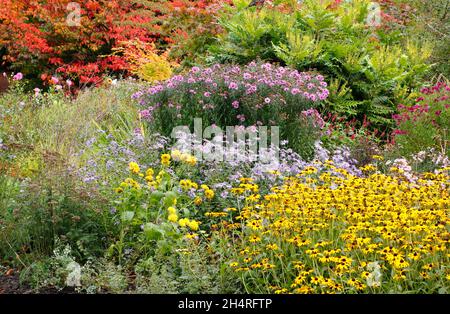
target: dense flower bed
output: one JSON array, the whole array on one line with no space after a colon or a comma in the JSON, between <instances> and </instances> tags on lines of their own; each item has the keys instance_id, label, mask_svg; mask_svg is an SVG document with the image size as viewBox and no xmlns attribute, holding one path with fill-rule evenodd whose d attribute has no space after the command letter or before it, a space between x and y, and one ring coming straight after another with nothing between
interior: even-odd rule
<instances>
[{"instance_id":1,"label":"dense flower bed","mask_svg":"<svg viewBox=\"0 0 450 314\"><path fill-rule=\"evenodd\" d=\"M208 68L193 67L187 75L177 75L168 80L135 94L134 97L144 109L140 113L143 120L150 122L152 129L160 132L166 136L170 136L174 128L181 125L193 126L194 118L201 118L204 126L215 125L221 127L241 125L248 126L280 126L281 138L288 140L291 146L299 150L308 150L307 140L314 142L317 137L310 133L305 134L306 130L323 127L323 122L315 111L307 111L328 97L329 93L323 75L311 73L304 73L285 67L276 66L269 63L264 64L253 62L245 66L222 65L218 64Z\"/></svg>"},{"instance_id":2,"label":"dense flower bed","mask_svg":"<svg viewBox=\"0 0 450 314\"><path fill-rule=\"evenodd\" d=\"M381 7L368 0L348 1L276 0L249 5L252 0L172 0L168 1L126 0L35 1L3 0L0 9L0 58L7 71L0 78L10 86L0 97L0 279L18 269L21 279L35 289L51 286L62 290L68 286L85 293L351 293L450 293L449 244L450 200L449 85L443 74L422 80L427 73L446 69L445 39L435 48L423 38L436 38L411 28L411 22L429 21L425 27L442 34L441 11L446 4L426 3L428 13L409 19L407 13L421 9L420 1L380 1Z\"/></svg>"},{"instance_id":3,"label":"dense flower bed","mask_svg":"<svg viewBox=\"0 0 450 314\"><path fill-rule=\"evenodd\" d=\"M384 175L375 173L361 179L340 170L342 176L334 176L311 167L294 177L286 178L282 186L272 188L270 193L261 196L244 187L237 194L246 195L239 215L234 220L221 222L224 229L233 230L232 224L236 223L245 237L235 249L238 253L229 265L242 275L247 286L260 292L295 293L373 292L408 291L435 291L439 281L444 285L450 278L448 267L448 235L449 183L448 168L437 174L426 174L415 184L401 179L401 174ZM330 169L335 167L329 162Z\"/></svg>"},{"instance_id":4,"label":"dense flower bed","mask_svg":"<svg viewBox=\"0 0 450 314\"><path fill-rule=\"evenodd\" d=\"M448 265L448 223L450 168L443 168L435 173L425 173L412 182L401 167L391 167L389 175L378 173L376 164L363 167L358 177L334 165L332 160L305 167L294 176L282 176L280 171L267 171L273 177L272 184L260 178L238 177L228 183L229 197L218 194L208 180L197 182L190 168L199 166L195 157L178 151L173 151L169 154L163 154L158 168L141 169L135 161L129 164L130 177L125 180L114 190L120 195L117 214L124 235L114 247L120 255L124 247L140 252L151 250L153 241L166 244L181 238L205 246L228 259L227 264L241 280L248 293L341 293L409 291L435 292L450 279ZM382 164L381 156L373 156L376 162Z\"/></svg>"},{"instance_id":5,"label":"dense flower bed","mask_svg":"<svg viewBox=\"0 0 450 314\"><path fill-rule=\"evenodd\" d=\"M141 112L142 118L153 122L153 112L159 107L164 105L174 109L180 119L183 115L181 110L193 111L197 108L182 108L198 102L203 105L200 109L207 110L214 110L219 97L223 98L236 110L241 106L250 107L254 110L246 109L250 112L269 105L273 107L284 105L288 105L288 102L303 102L307 100L314 102L326 99L329 93L323 76L299 72L288 68L274 66L268 63L264 64L252 63L244 67L234 66L225 66L217 64L209 68L202 69L198 67L192 68L187 76L177 75L164 82L151 87L147 90L137 93L134 97L138 99L142 106L151 105ZM234 123L246 121L245 115L239 118L235 116L230 118ZM186 92L190 96L186 103L182 97Z\"/></svg>"}]
</instances>

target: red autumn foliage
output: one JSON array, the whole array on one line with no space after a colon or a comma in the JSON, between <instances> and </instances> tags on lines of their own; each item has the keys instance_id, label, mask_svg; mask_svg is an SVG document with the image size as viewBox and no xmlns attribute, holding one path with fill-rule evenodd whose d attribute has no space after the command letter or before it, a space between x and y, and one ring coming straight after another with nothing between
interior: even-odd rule
<instances>
[{"instance_id":1,"label":"red autumn foliage","mask_svg":"<svg viewBox=\"0 0 450 314\"><path fill-rule=\"evenodd\" d=\"M105 74L128 74L128 65L123 57L111 53L129 39L155 43L158 48L165 49L177 44L181 33L184 37L192 35L192 31L161 27L168 20L176 20L176 15L190 16L196 20L199 14L210 14L209 7L222 1L214 0L191 1L185 0L164 1L126 0L78 0L80 17L78 25L72 26L66 22L77 13L77 8L69 5L73 0L1 0L0 13L0 46L5 47L0 50L1 66L23 72L28 78L48 77L54 74L71 79L80 84L98 84Z\"/></svg>"}]
</instances>

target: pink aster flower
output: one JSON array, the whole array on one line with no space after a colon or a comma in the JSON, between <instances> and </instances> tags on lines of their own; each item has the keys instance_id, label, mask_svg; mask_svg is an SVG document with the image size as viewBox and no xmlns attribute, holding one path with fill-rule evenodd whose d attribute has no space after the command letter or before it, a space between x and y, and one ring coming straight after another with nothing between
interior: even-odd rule
<instances>
[{"instance_id":1,"label":"pink aster flower","mask_svg":"<svg viewBox=\"0 0 450 314\"><path fill-rule=\"evenodd\" d=\"M13 80L18 81L23 79L23 74L20 72L19 72L13 76Z\"/></svg>"},{"instance_id":2,"label":"pink aster flower","mask_svg":"<svg viewBox=\"0 0 450 314\"><path fill-rule=\"evenodd\" d=\"M231 82L229 85L229 89L232 89L237 90L238 88L238 84L234 83L236 82Z\"/></svg>"},{"instance_id":3,"label":"pink aster flower","mask_svg":"<svg viewBox=\"0 0 450 314\"><path fill-rule=\"evenodd\" d=\"M297 88L293 88L291 91L292 95L296 95L300 93L300 89Z\"/></svg>"}]
</instances>

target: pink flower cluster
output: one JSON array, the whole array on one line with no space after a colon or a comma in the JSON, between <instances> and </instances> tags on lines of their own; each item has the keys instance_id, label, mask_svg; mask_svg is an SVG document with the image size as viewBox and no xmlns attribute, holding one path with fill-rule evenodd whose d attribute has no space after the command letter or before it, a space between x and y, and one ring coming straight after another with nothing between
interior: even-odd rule
<instances>
[{"instance_id":1,"label":"pink flower cluster","mask_svg":"<svg viewBox=\"0 0 450 314\"><path fill-rule=\"evenodd\" d=\"M398 106L399 114L393 115L393 119L399 124L406 121L415 121L424 115L428 114L430 112L436 116L440 116L442 113L442 109L446 109L450 108L450 87L446 84L441 82L430 88L425 88L421 89L422 96L416 99L416 103L412 106L408 106L401 104Z\"/></svg>"},{"instance_id":2,"label":"pink flower cluster","mask_svg":"<svg viewBox=\"0 0 450 314\"><path fill-rule=\"evenodd\" d=\"M23 78L23 74L20 72L19 72L13 76L13 80L18 81L22 80Z\"/></svg>"},{"instance_id":3,"label":"pink flower cluster","mask_svg":"<svg viewBox=\"0 0 450 314\"><path fill-rule=\"evenodd\" d=\"M450 86L443 82L440 82L436 84L436 85L429 88L425 88L421 89L421 93L426 95L430 95L434 94L439 93L445 90L446 91L450 91Z\"/></svg>"},{"instance_id":4,"label":"pink flower cluster","mask_svg":"<svg viewBox=\"0 0 450 314\"><path fill-rule=\"evenodd\" d=\"M176 75L166 81L134 94L133 98L138 100L142 106L155 106L152 102L160 96L169 93L180 93L189 94L196 97L200 103L204 103L204 109L214 108L214 100L218 97L229 99L229 103L234 109L238 109L241 104L251 104L257 109L268 106L286 103L287 99L292 97L312 102L324 101L330 95L322 75L301 72L287 67L277 66L267 63L253 62L245 66L217 64L207 68L194 67L185 75Z\"/></svg>"},{"instance_id":5,"label":"pink flower cluster","mask_svg":"<svg viewBox=\"0 0 450 314\"><path fill-rule=\"evenodd\" d=\"M413 123L426 119L432 126L437 126L441 123L440 120L441 116L445 111L448 117L448 111L450 107L450 86L444 83L439 83L431 87L421 89L422 96L416 99L415 104L411 106L401 105L398 106L399 113L392 116L397 125L397 129L393 130L393 135L403 135L408 133L403 127L405 123Z\"/></svg>"}]
</instances>

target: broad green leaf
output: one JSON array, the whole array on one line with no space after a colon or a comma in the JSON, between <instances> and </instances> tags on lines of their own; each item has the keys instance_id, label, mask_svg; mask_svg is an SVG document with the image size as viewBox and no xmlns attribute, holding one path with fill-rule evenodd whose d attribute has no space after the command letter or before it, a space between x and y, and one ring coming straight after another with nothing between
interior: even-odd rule
<instances>
[{"instance_id":1,"label":"broad green leaf","mask_svg":"<svg viewBox=\"0 0 450 314\"><path fill-rule=\"evenodd\" d=\"M125 222L127 221L131 221L134 217L135 213L132 211L126 211L121 214L121 220Z\"/></svg>"}]
</instances>

